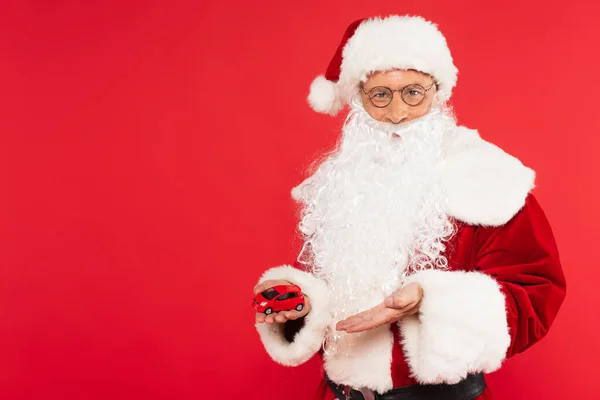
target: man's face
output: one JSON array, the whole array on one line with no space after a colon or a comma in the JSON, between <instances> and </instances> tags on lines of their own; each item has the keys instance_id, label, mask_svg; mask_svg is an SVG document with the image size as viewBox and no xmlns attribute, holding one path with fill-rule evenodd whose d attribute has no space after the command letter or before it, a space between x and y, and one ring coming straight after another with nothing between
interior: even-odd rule
<instances>
[{"instance_id":1,"label":"man's face","mask_svg":"<svg viewBox=\"0 0 600 400\"><path fill-rule=\"evenodd\" d=\"M367 80L362 86L361 95L362 102L365 109L370 116L376 120L387 123L398 124L410 121L425 115L430 111L433 102L436 86L431 76L415 70L391 70L389 71L379 71L370 75ZM401 92L402 89L415 84L419 85L424 89L432 88L424 92L424 96L421 102L417 105L412 106L408 104L402 99ZM381 105L381 102L376 99L384 96L380 93L370 92L377 87L386 87L394 91L392 101L385 107L377 107L369 98L368 92L377 96L372 99ZM407 100L411 101L417 96L421 96L416 92L406 93Z\"/></svg>"}]
</instances>

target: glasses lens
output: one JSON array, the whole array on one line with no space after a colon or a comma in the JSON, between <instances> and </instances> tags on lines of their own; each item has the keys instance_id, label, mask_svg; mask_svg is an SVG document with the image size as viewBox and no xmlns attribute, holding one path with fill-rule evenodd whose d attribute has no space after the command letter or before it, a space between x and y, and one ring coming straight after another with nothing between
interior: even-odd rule
<instances>
[{"instance_id":1,"label":"glasses lens","mask_svg":"<svg viewBox=\"0 0 600 400\"><path fill-rule=\"evenodd\" d=\"M402 97L405 102L410 105L416 105L420 104L423 100L426 92L424 88L421 85L415 84L414 85L410 85L404 88L402 92Z\"/></svg>"},{"instance_id":2,"label":"glasses lens","mask_svg":"<svg viewBox=\"0 0 600 400\"><path fill-rule=\"evenodd\" d=\"M390 89L383 87L374 87L369 93L369 98L372 103L377 107L384 107L388 105L392 100L393 95Z\"/></svg>"}]
</instances>

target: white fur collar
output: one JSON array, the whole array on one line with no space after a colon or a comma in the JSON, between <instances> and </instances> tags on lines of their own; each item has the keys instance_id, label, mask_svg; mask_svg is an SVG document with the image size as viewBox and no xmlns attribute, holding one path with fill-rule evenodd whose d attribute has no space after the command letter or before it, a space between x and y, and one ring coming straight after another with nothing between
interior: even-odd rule
<instances>
[{"instance_id":1,"label":"white fur collar","mask_svg":"<svg viewBox=\"0 0 600 400\"><path fill-rule=\"evenodd\" d=\"M534 187L535 172L521 163L518 159L508 154L498 147L482 139L477 131L460 126L443 142L446 155L444 168L442 172L442 183L448 197L448 215L469 224L491 226L498 226L507 222L523 207L527 195ZM292 189L292 196L296 201L301 201L303 190L306 190L311 177Z\"/></svg>"}]
</instances>

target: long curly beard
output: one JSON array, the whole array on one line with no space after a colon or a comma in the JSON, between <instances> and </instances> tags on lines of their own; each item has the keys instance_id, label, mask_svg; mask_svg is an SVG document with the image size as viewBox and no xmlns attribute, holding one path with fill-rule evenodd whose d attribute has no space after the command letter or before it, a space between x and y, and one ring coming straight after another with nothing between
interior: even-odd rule
<instances>
[{"instance_id":1,"label":"long curly beard","mask_svg":"<svg viewBox=\"0 0 600 400\"><path fill-rule=\"evenodd\" d=\"M300 262L307 265L316 276L326 281L330 290L333 321L328 337L328 342L336 342L344 335L333 328L338 321L377 305L400 286L405 276L418 270L447 267L444 242L451 236L454 230L452 223L445 213L445 197L439 182L442 153L442 136L457 125L450 113L436 109L416 120L396 126L375 121L367 114L359 100L355 99L343 129L343 134L335 152L321 163L309 180L308 190L304 191L299 229L304 239L304 245L299 257Z\"/></svg>"}]
</instances>

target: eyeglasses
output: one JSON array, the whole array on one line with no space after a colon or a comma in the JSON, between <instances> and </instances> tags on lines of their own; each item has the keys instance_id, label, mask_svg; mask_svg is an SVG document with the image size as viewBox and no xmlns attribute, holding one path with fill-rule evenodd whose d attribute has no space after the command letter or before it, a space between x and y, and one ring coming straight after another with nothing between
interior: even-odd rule
<instances>
[{"instance_id":1,"label":"eyeglasses","mask_svg":"<svg viewBox=\"0 0 600 400\"><path fill-rule=\"evenodd\" d=\"M373 88L366 92L361 84L361 89L368 97L371 102L375 107L382 108L387 107L392 101L394 92L400 92L403 101L410 106L416 106L422 103L427 93L436 84L435 80L427 89L418 84L410 84L400 89L392 90L389 87L379 86Z\"/></svg>"}]
</instances>

